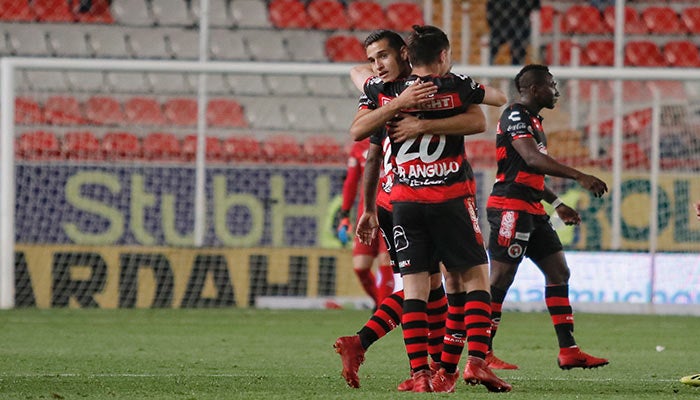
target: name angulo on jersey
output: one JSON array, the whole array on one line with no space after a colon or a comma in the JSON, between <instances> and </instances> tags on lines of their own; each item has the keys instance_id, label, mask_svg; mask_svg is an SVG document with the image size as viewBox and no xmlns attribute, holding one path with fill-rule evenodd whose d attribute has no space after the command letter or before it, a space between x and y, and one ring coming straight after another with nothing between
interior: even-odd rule
<instances>
[{"instance_id":1,"label":"name angulo on jersey","mask_svg":"<svg viewBox=\"0 0 700 400\"><path fill-rule=\"evenodd\" d=\"M443 184L448 177L453 174L459 173L461 169L461 164L457 159L443 157L446 144L446 140L445 136L428 134L413 138L401 143L395 157L397 179L401 182L413 186L421 186Z\"/></svg>"}]
</instances>

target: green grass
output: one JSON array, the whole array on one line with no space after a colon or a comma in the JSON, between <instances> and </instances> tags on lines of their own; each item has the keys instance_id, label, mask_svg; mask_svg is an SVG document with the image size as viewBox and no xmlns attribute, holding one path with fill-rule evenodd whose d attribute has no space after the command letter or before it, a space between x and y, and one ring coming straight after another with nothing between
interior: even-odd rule
<instances>
[{"instance_id":1,"label":"green grass","mask_svg":"<svg viewBox=\"0 0 700 400\"><path fill-rule=\"evenodd\" d=\"M349 389L340 376L340 360L331 346L337 336L351 334L361 326L369 315L369 311L347 310L309 311L229 310L30 310L0 311L0 399L390 399L400 398L541 399L699 399L700 390L677 382L681 376L700 372L700 317L576 314L576 336L583 349L593 354L611 358L611 365L595 370L560 371L556 365L556 339L547 314L506 312L496 340L497 354L506 360L520 364L521 370L497 372L514 386L513 392L506 394L488 394L483 386L472 387L459 383L456 394L398 394L394 387L408 375L407 361L399 332L394 332L371 348L360 371L362 389ZM656 345L665 346L665 351L657 352Z\"/></svg>"}]
</instances>

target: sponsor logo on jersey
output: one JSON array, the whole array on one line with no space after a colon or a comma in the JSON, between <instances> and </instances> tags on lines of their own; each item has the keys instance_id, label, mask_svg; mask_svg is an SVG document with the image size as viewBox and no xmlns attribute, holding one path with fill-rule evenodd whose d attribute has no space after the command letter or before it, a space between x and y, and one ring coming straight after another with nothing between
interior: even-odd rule
<instances>
[{"instance_id":1,"label":"sponsor logo on jersey","mask_svg":"<svg viewBox=\"0 0 700 400\"><path fill-rule=\"evenodd\" d=\"M527 124L523 122L520 122L515 124L507 126L507 132L521 131L527 128Z\"/></svg>"}]
</instances>

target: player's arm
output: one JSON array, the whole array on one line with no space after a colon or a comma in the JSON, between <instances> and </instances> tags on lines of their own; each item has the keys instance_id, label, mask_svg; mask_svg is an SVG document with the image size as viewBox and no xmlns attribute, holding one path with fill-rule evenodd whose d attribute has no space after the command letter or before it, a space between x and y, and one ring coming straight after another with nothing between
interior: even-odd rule
<instances>
[{"instance_id":1,"label":"player's arm","mask_svg":"<svg viewBox=\"0 0 700 400\"><path fill-rule=\"evenodd\" d=\"M505 105L508 101L506 94L502 91L498 89L491 86L482 85L484 90L484 98L482 103L487 105L499 107Z\"/></svg>"},{"instance_id":2,"label":"player's arm","mask_svg":"<svg viewBox=\"0 0 700 400\"><path fill-rule=\"evenodd\" d=\"M576 180L581 186L592 193L598 198L608 191L607 184L595 176L586 174L578 170L565 165L558 162L549 156L540 152L534 139L531 137L522 137L512 141L513 146L528 166L544 174Z\"/></svg>"},{"instance_id":3,"label":"player's arm","mask_svg":"<svg viewBox=\"0 0 700 400\"><path fill-rule=\"evenodd\" d=\"M351 80L357 89L362 93L364 89L364 85L369 78L373 76L373 71L370 64L366 63L352 67L350 72L350 76Z\"/></svg>"},{"instance_id":4,"label":"player's arm","mask_svg":"<svg viewBox=\"0 0 700 400\"><path fill-rule=\"evenodd\" d=\"M560 219L567 225L576 225L580 223L581 219L579 214L576 210L562 202L562 201L549 187L545 185L543 199L549 203L554 209L557 213Z\"/></svg>"},{"instance_id":5,"label":"player's arm","mask_svg":"<svg viewBox=\"0 0 700 400\"><path fill-rule=\"evenodd\" d=\"M392 120L387 123L387 129L392 140L398 142L402 142L422 134L449 135L470 135L484 132L486 128L486 119L482 109L477 105L471 104L464 113L449 117L434 119L420 119L412 115L404 113L399 113L399 118Z\"/></svg>"},{"instance_id":6,"label":"player's arm","mask_svg":"<svg viewBox=\"0 0 700 400\"><path fill-rule=\"evenodd\" d=\"M698 220L700 220L700 201L699 201L694 204L696 215Z\"/></svg>"},{"instance_id":7,"label":"player's arm","mask_svg":"<svg viewBox=\"0 0 700 400\"><path fill-rule=\"evenodd\" d=\"M378 226L376 200L379 182L380 170L382 163L382 149L380 145L371 142L366 159L363 179L364 201L364 208L363 213L359 219L356 229L356 234L361 242L367 244L371 244L372 240L376 237Z\"/></svg>"}]
</instances>

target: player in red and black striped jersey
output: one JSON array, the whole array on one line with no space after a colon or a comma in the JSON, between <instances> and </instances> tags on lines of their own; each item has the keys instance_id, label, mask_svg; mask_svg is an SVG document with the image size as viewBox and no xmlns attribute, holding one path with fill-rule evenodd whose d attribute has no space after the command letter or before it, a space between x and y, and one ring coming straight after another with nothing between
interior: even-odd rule
<instances>
[{"instance_id":1,"label":"player in red and black striped jersey","mask_svg":"<svg viewBox=\"0 0 700 400\"><path fill-rule=\"evenodd\" d=\"M453 391L458 374L457 367L466 336L469 358L463 377L470 384L482 383L491 391L509 391L512 387L492 373L484 359L488 349L490 322L490 299L488 281L488 265L474 200L475 187L471 167L465 158L463 133L435 135L425 134L403 140L395 138L389 130L395 179L391 194L393 213L393 235L400 269L404 283L404 297L402 321L405 345L413 373L413 391ZM372 79L365 84L365 93L369 100L380 106L373 122L380 125L409 114L424 119L443 118L464 113L485 99L485 89L469 78L449 73L451 66L449 42L443 31L431 26L414 26L408 42L408 52L413 68L412 75L406 79L390 82ZM428 322L426 310L431 262L434 258L440 260L445 268L448 297L448 317L440 370L432 377L428 367ZM407 99L420 99L421 95L426 100L414 106L406 106Z\"/></svg>"},{"instance_id":2,"label":"player in red and black striped jersey","mask_svg":"<svg viewBox=\"0 0 700 400\"><path fill-rule=\"evenodd\" d=\"M562 164L547 155L547 142L539 112L544 108L553 109L559 96L556 82L546 66L540 65L527 65L515 76L515 86L519 93L519 100L504 110L497 126L496 148L498 165L496 180L487 204L487 214L491 230L488 248L491 266L492 322L491 342L496 332L501 318L502 304L517 272L518 265L526 255L535 263L545 276L545 299L559 342L558 364L562 369L599 367L608 364L607 359L590 356L579 349L573 336L574 324L573 313L568 296L568 283L570 272L565 259L562 245L541 203L542 199L553 206L561 219L568 225L580 223L580 216L575 210L564 204L545 184L545 176L549 175L576 180L581 186L598 198L607 192L607 186L602 180Z\"/></svg>"}]
</instances>

